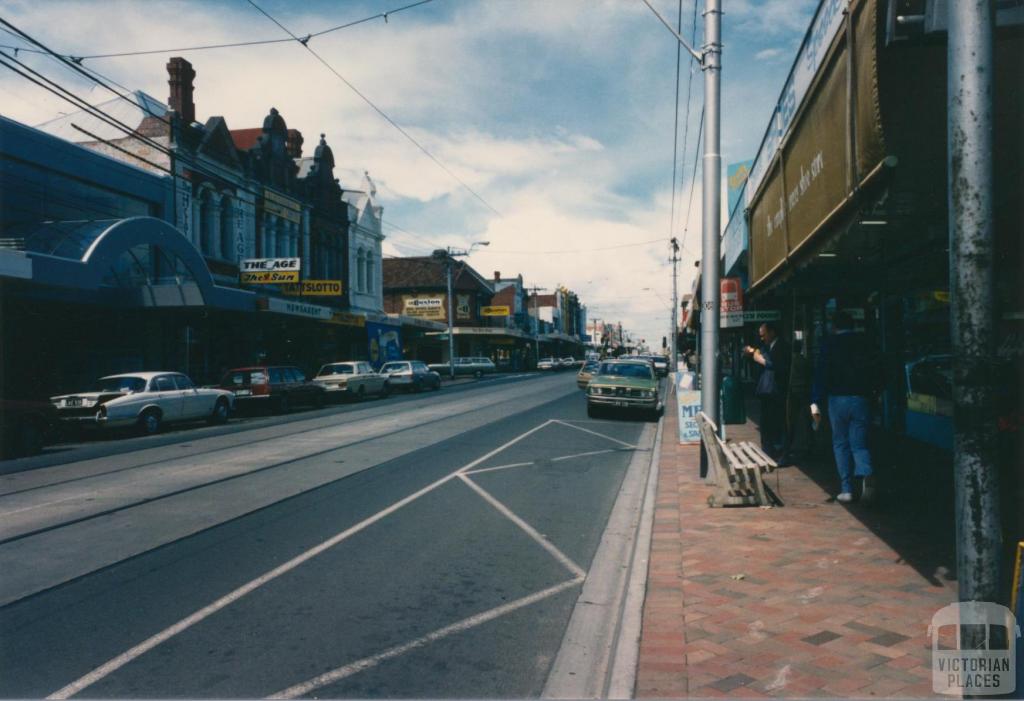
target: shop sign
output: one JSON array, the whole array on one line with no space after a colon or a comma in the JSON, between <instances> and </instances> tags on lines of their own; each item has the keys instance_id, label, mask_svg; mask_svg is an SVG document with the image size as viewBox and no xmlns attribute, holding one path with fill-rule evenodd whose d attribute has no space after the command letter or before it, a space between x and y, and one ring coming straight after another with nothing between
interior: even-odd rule
<instances>
[{"instance_id":1,"label":"shop sign","mask_svg":"<svg viewBox=\"0 0 1024 701\"><path fill-rule=\"evenodd\" d=\"M272 214L297 224L301 222L301 204L296 200L286 197L266 188L264 192L263 208L265 212Z\"/></svg>"},{"instance_id":2,"label":"shop sign","mask_svg":"<svg viewBox=\"0 0 1024 701\"><path fill-rule=\"evenodd\" d=\"M239 263L240 280L241 284L267 284L298 283L301 263L300 258L264 258L262 259L244 259Z\"/></svg>"},{"instance_id":3,"label":"shop sign","mask_svg":"<svg viewBox=\"0 0 1024 701\"><path fill-rule=\"evenodd\" d=\"M466 294L456 294L456 319L461 320L467 320L471 318L471 314L470 295Z\"/></svg>"},{"instance_id":4,"label":"shop sign","mask_svg":"<svg viewBox=\"0 0 1024 701\"><path fill-rule=\"evenodd\" d=\"M331 315L330 322L335 324L348 326L363 327L366 325L366 320L364 316L347 312L335 312Z\"/></svg>"},{"instance_id":5,"label":"shop sign","mask_svg":"<svg viewBox=\"0 0 1024 701\"><path fill-rule=\"evenodd\" d=\"M697 418L702 409L701 391L693 389L696 385L696 373L682 372L676 375L676 392L678 415L678 439L680 444L699 444L701 439Z\"/></svg>"},{"instance_id":6,"label":"shop sign","mask_svg":"<svg viewBox=\"0 0 1024 701\"><path fill-rule=\"evenodd\" d=\"M510 306L485 306L481 308L481 316L487 317L496 316L510 316Z\"/></svg>"},{"instance_id":7,"label":"shop sign","mask_svg":"<svg viewBox=\"0 0 1024 701\"><path fill-rule=\"evenodd\" d=\"M378 370L385 362L402 360L402 355L400 333L398 329L390 325L368 322L366 326L367 337L368 341L369 361Z\"/></svg>"},{"instance_id":8,"label":"shop sign","mask_svg":"<svg viewBox=\"0 0 1024 701\"><path fill-rule=\"evenodd\" d=\"M303 280L299 283L295 284L289 284L282 287L282 292L287 295L300 296L340 296L342 293L342 284L340 280Z\"/></svg>"},{"instance_id":9,"label":"shop sign","mask_svg":"<svg viewBox=\"0 0 1024 701\"><path fill-rule=\"evenodd\" d=\"M772 322L781 320L781 312L777 310L755 310L743 312L743 318L745 323L755 323Z\"/></svg>"},{"instance_id":10,"label":"shop sign","mask_svg":"<svg viewBox=\"0 0 1024 701\"><path fill-rule=\"evenodd\" d=\"M402 296L403 308L402 314L409 317L436 320L446 320L445 305L445 295L432 296L410 295Z\"/></svg>"},{"instance_id":11,"label":"shop sign","mask_svg":"<svg viewBox=\"0 0 1024 701\"><path fill-rule=\"evenodd\" d=\"M324 320L331 320L334 312L331 308L286 300L268 296L267 301L266 311L274 312L315 319Z\"/></svg>"},{"instance_id":12,"label":"shop sign","mask_svg":"<svg viewBox=\"0 0 1024 701\"><path fill-rule=\"evenodd\" d=\"M720 279L720 328L738 328L743 326L744 322L743 299L743 291L741 278L736 277L729 277Z\"/></svg>"},{"instance_id":13,"label":"shop sign","mask_svg":"<svg viewBox=\"0 0 1024 701\"><path fill-rule=\"evenodd\" d=\"M737 163L731 164L727 166L727 179L728 213L731 215L735 213L736 207L740 200L754 160L747 160Z\"/></svg>"}]
</instances>

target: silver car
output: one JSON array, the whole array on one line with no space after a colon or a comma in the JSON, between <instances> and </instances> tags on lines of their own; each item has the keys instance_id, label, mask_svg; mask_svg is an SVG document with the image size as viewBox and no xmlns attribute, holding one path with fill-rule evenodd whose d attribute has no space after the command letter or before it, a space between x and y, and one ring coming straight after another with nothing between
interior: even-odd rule
<instances>
[{"instance_id":1,"label":"silver car","mask_svg":"<svg viewBox=\"0 0 1024 701\"><path fill-rule=\"evenodd\" d=\"M396 388L402 388L415 393L427 389L440 389L441 383L440 374L431 370L423 361L393 361L384 364L380 370L380 374L387 377L390 384Z\"/></svg>"},{"instance_id":2,"label":"silver car","mask_svg":"<svg viewBox=\"0 0 1024 701\"><path fill-rule=\"evenodd\" d=\"M388 376L375 372L370 364L365 361L340 361L323 365L313 381L325 388L328 397L348 397L359 399L369 396L388 396L392 389Z\"/></svg>"},{"instance_id":3,"label":"silver car","mask_svg":"<svg viewBox=\"0 0 1024 701\"><path fill-rule=\"evenodd\" d=\"M157 433L165 423L205 419L210 423L222 423L227 421L234 407L234 395L226 390L198 387L184 374L172 372L141 372L101 377L89 391L50 397L62 421L75 425L107 428L133 426L145 435Z\"/></svg>"}]
</instances>

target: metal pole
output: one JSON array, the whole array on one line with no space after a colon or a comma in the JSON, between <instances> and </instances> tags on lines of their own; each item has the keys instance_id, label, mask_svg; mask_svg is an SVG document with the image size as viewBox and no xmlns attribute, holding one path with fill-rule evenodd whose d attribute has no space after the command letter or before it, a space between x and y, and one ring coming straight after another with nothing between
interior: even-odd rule
<instances>
[{"instance_id":1,"label":"metal pole","mask_svg":"<svg viewBox=\"0 0 1024 701\"><path fill-rule=\"evenodd\" d=\"M999 567L1001 547L994 396L995 322L994 318L992 162L993 102L993 4L988 0L963 0L948 3L948 67L947 72L948 116L948 186L954 422L954 465L959 596L962 601L996 601L999 593Z\"/></svg>"},{"instance_id":2,"label":"metal pole","mask_svg":"<svg viewBox=\"0 0 1024 701\"><path fill-rule=\"evenodd\" d=\"M701 285L702 308L701 317L701 350L700 354L702 411L719 425L719 381L718 374L720 258L720 123L721 19L720 0L705 0L705 38L702 67L705 72L704 93L705 134L704 138L702 187L703 193Z\"/></svg>"},{"instance_id":3,"label":"metal pole","mask_svg":"<svg viewBox=\"0 0 1024 701\"><path fill-rule=\"evenodd\" d=\"M677 239L673 236L671 243L673 251L672 258L673 269L672 280L673 284L672 301L671 339L670 343L671 355L671 361L669 367L669 372L675 373L678 367L677 352L678 322L677 271L677 264L679 260L678 253L679 248Z\"/></svg>"},{"instance_id":4,"label":"metal pole","mask_svg":"<svg viewBox=\"0 0 1024 701\"><path fill-rule=\"evenodd\" d=\"M450 251L446 260L447 278L447 306L448 328L449 354L449 359L450 379L455 380L454 352L453 311L452 286L452 265L453 261Z\"/></svg>"}]
</instances>

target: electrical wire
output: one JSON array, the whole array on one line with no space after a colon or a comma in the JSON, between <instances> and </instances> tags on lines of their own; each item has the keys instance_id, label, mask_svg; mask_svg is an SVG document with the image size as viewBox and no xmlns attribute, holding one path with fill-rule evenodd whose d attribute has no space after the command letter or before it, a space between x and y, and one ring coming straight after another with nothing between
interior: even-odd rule
<instances>
[{"instance_id":1,"label":"electrical wire","mask_svg":"<svg viewBox=\"0 0 1024 701\"><path fill-rule=\"evenodd\" d=\"M544 254L557 254L584 253L594 251L602 251L650 245L657 243L663 243L669 239L664 238L660 238L642 242L603 247L592 247L577 249L542 251L533 250L529 251L491 250L496 253L513 254L533 255Z\"/></svg>"},{"instance_id":2,"label":"electrical wire","mask_svg":"<svg viewBox=\"0 0 1024 701\"><path fill-rule=\"evenodd\" d=\"M678 41L676 45L677 51L675 73L674 125L673 130L673 143L672 182L670 205L670 220L669 237L674 236L677 170L678 158L678 131L680 72L681 66L681 45ZM682 28L682 12L683 0L679 0L678 9L678 33Z\"/></svg>"},{"instance_id":3,"label":"electrical wire","mask_svg":"<svg viewBox=\"0 0 1024 701\"><path fill-rule=\"evenodd\" d=\"M435 156L393 119L350 82L327 61L308 45L308 37L304 40L297 36L252 0L246 0L250 5L280 28L300 44L343 83L411 143L446 173L456 181L477 200L496 215L502 217L501 213Z\"/></svg>"},{"instance_id":4,"label":"electrical wire","mask_svg":"<svg viewBox=\"0 0 1024 701\"><path fill-rule=\"evenodd\" d=\"M142 56L166 53L183 52L265 45L290 42L294 39L281 38L205 45L174 48L131 51L76 56L68 54L62 56L79 64L85 60ZM308 34L304 39L305 41L337 31L382 18L387 22L389 16L434 1L432 0L420 0L420 1L357 20ZM29 48L11 47L5 46L1 48L17 49L42 54L46 52Z\"/></svg>"},{"instance_id":5,"label":"electrical wire","mask_svg":"<svg viewBox=\"0 0 1024 701\"><path fill-rule=\"evenodd\" d=\"M700 116L698 132L697 136L693 169L691 177L689 201L685 221L684 229L680 243L681 248L688 250L685 243L688 232L689 215L692 207L693 199L693 195L695 188L695 179L700 152L700 147L702 139L703 133L704 109L702 108ZM691 250L691 255L694 255Z\"/></svg>"}]
</instances>

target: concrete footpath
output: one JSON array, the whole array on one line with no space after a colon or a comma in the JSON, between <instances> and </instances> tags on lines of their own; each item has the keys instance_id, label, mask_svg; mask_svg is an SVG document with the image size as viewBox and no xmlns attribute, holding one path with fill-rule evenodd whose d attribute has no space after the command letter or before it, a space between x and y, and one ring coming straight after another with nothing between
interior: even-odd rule
<instances>
[{"instance_id":1,"label":"concrete footpath","mask_svg":"<svg viewBox=\"0 0 1024 701\"><path fill-rule=\"evenodd\" d=\"M838 484L831 461L819 446L818 459L779 469L767 480L783 499L785 507L708 508L706 500L712 489L699 478L699 447L679 445L675 404L666 408L647 588L635 692L635 697L799 697L830 696L931 697L931 650L927 630L932 614L957 598L951 544L944 531L953 524L936 527L891 496L870 505L841 505L833 500ZM730 439L757 440L757 425L749 420L746 425L726 427Z\"/></svg>"}]
</instances>

